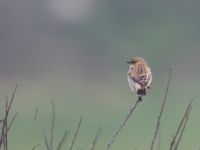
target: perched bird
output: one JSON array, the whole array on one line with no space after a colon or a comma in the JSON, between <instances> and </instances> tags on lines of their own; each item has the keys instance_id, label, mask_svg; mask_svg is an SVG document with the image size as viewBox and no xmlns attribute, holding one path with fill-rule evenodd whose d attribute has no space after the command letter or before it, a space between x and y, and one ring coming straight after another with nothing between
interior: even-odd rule
<instances>
[{"instance_id":1,"label":"perched bird","mask_svg":"<svg viewBox=\"0 0 200 150\"><path fill-rule=\"evenodd\" d=\"M128 65L129 63L130 65L127 77L129 85L131 89L131 90L136 92L138 96L138 100L141 101L142 101L142 97L146 95L147 93L147 89L149 89L152 81L152 76L151 69L148 65L147 63L143 58L139 57L135 57L128 61L127 60Z\"/></svg>"}]
</instances>

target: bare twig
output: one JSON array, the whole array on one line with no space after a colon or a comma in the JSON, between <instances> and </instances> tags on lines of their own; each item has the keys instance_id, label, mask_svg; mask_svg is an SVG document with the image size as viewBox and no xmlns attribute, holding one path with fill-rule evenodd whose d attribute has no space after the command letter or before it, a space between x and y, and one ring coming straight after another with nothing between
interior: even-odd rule
<instances>
[{"instance_id":1,"label":"bare twig","mask_svg":"<svg viewBox=\"0 0 200 150\"><path fill-rule=\"evenodd\" d=\"M3 143L4 143L4 147L6 147L3 149L7 149L7 144L8 146L7 140L8 128L9 130L8 121L7 123L8 119L9 113L14 99L17 88L17 85L16 85L12 94L12 96L10 102L8 102L8 98L5 94L6 103L5 110L5 115L3 119L3 124L1 132L0 141L0 149Z\"/></svg>"},{"instance_id":2,"label":"bare twig","mask_svg":"<svg viewBox=\"0 0 200 150\"><path fill-rule=\"evenodd\" d=\"M43 134L44 134L44 137L45 143L47 150L51 150L49 146L47 136L45 130Z\"/></svg>"},{"instance_id":3,"label":"bare twig","mask_svg":"<svg viewBox=\"0 0 200 150\"><path fill-rule=\"evenodd\" d=\"M45 145L47 150L50 150L50 146L49 145L47 136L45 128L43 127L41 114L42 113L38 112L39 118L39 122L41 127L42 133L43 131L44 141Z\"/></svg>"},{"instance_id":4,"label":"bare twig","mask_svg":"<svg viewBox=\"0 0 200 150\"><path fill-rule=\"evenodd\" d=\"M184 122L183 125L183 126L178 139L175 146L174 150L177 150L183 135L183 133L185 130L186 126L188 122L189 117L192 107L192 105L189 109Z\"/></svg>"},{"instance_id":5,"label":"bare twig","mask_svg":"<svg viewBox=\"0 0 200 150\"><path fill-rule=\"evenodd\" d=\"M49 144L48 139L46 131L44 127L43 127L41 114L38 110L39 119L41 128L41 129L43 133L44 138L44 142L47 150L51 150L50 143Z\"/></svg>"},{"instance_id":6,"label":"bare twig","mask_svg":"<svg viewBox=\"0 0 200 150\"><path fill-rule=\"evenodd\" d=\"M65 143L67 139L67 136L68 132L66 130L59 144L58 145L56 150L60 150Z\"/></svg>"},{"instance_id":7,"label":"bare twig","mask_svg":"<svg viewBox=\"0 0 200 150\"><path fill-rule=\"evenodd\" d=\"M50 149L53 150L53 145L54 137L55 123L55 105L53 100L51 100L52 108L52 118L51 129L50 133L51 131L50 142Z\"/></svg>"},{"instance_id":8,"label":"bare twig","mask_svg":"<svg viewBox=\"0 0 200 150\"><path fill-rule=\"evenodd\" d=\"M7 113L8 114L11 108L11 106L13 102L16 92L18 85L16 85L14 91L12 95L11 100L8 106Z\"/></svg>"},{"instance_id":9,"label":"bare twig","mask_svg":"<svg viewBox=\"0 0 200 150\"><path fill-rule=\"evenodd\" d=\"M8 100L6 99L5 113L5 115L3 121L3 125L1 131L0 143L0 147L1 147L3 143L4 145L5 147L5 140L4 140L7 134L5 129L7 125L7 119L8 115L7 110L7 106Z\"/></svg>"},{"instance_id":10,"label":"bare twig","mask_svg":"<svg viewBox=\"0 0 200 150\"><path fill-rule=\"evenodd\" d=\"M161 126L159 126L158 135L157 146L157 150L161 150Z\"/></svg>"},{"instance_id":11,"label":"bare twig","mask_svg":"<svg viewBox=\"0 0 200 150\"><path fill-rule=\"evenodd\" d=\"M12 126L12 125L14 122L18 114L16 112L12 119L8 127L8 132Z\"/></svg>"},{"instance_id":12,"label":"bare twig","mask_svg":"<svg viewBox=\"0 0 200 150\"><path fill-rule=\"evenodd\" d=\"M11 128L11 127L17 116L17 114L16 112L12 119L9 125L8 124L7 119L6 121L6 125L4 131L3 137L4 141L4 149L7 150L8 150L8 133Z\"/></svg>"},{"instance_id":13,"label":"bare twig","mask_svg":"<svg viewBox=\"0 0 200 150\"><path fill-rule=\"evenodd\" d=\"M178 127L172 141L170 145L170 150L174 150L177 149L179 144L182 137L183 132L185 128L189 115L192 108L192 104L193 100L198 96L196 96L192 98L189 103L184 114ZM179 135L179 137L177 136ZM177 138L178 137L178 141ZM176 141L177 140L177 143Z\"/></svg>"},{"instance_id":14,"label":"bare twig","mask_svg":"<svg viewBox=\"0 0 200 150\"><path fill-rule=\"evenodd\" d=\"M188 105L185 112L179 125L174 136L172 141L170 145L170 150L174 149L173 148L178 135L181 129L181 128L183 125L187 116L192 104L193 98Z\"/></svg>"},{"instance_id":15,"label":"bare twig","mask_svg":"<svg viewBox=\"0 0 200 150\"><path fill-rule=\"evenodd\" d=\"M136 108L141 100L139 98L131 107L128 114L127 115L124 119L123 121L119 127L114 133L111 139L107 145L106 148L106 150L109 150L111 146L115 140L118 135L126 124L133 112Z\"/></svg>"},{"instance_id":16,"label":"bare twig","mask_svg":"<svg viewBox=\"0 0 200 150\"><path fill-rule=\"evenodd\" d=\"M3 140L4 138L3 142L3 146L4 150L8 150L8 142L7 144L8 140L8 116L5 120L5 125L4 132L4 136ZM8 100L6 100L5 109L7 112L8 108Z\"/></svg>"},{"instance_id":17,"label":"bare twig","mask_svg":"<svg viewBox=\"0 0 200 150\"><path fill-rule=\"evenodd\" d=\"M168 93L171 80L172 74L172 69L170 66L169 72L169 76L166 89L165 92L163 101L161 107L159 115L158 115L156 127L153 138L151 143L150 150L153 150L155 141L157 136L160 124L160 121L163 113L167 98Z\"/></svg>"},{"instance_id":18,"label":"bare twig","mask_svg":"<svg viewBox=\"0 0 200 150\"><path fill-rule=\"evenodd\" d=\"M83 116L81 115L78 125L76 129L76 131L73 138L72 143L71 142L69 150L72 150L76 140L80 127L80 124L81 126Z\"/></svg>"},{"instance_id":19,"label":"bare twig","mask_svg":"<svg viewBox=\"0 0 200 150\"><path fill-rule=\"evenodd\" d=\"M95 150L95 147L98 139L101 132L101 128L99 128L99 129L90 147L90 150Z\"/></svg>"},{"instance_id":20,"label":"bare twig","mask_svg":"<svg viewBox=\"0 0 200 150\"><path fill-rule=\"evenodd\" d=\"M41 117L41 113L40 115L39 108L37 111L39 112L37 112L39 116L40 121L42 130L43 131L45 146L46 144L46 149L49 150L53 150L54 137L55 127L55 105L53 100L51 100L52 108L52 114L51 125L50 136L50 140L48 140L47 133L46 135L45 128L43 128L41 120L42 120ZM67 138L67 133L69 132L65 131L63 136L62 136L61 140L56 148L56 150L60 150L66 141L67 140L66 136Z\"/></svg>"}]
</instances>

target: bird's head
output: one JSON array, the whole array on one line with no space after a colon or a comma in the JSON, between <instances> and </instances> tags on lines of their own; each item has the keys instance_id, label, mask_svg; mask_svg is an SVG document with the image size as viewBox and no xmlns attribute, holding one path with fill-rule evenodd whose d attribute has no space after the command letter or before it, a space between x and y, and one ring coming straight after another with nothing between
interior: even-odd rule
<instances>
[{"instance_id":1,"label":"bird's head","mask_svg":"<svg viewBox=\"0 0 200 150\"><path fill-rule=\"evenodd\" d=\"M139 57L133 57L132 59L126 62L127 63L131 65L135 64L139 62L141 62L145 64L147 64L145 60L143 58Z\"/></svg>"}]
</instances>

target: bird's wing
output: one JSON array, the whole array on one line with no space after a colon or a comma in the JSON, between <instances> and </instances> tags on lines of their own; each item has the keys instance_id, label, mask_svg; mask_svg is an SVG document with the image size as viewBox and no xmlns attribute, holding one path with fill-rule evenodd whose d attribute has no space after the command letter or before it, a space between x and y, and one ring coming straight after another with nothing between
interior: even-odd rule
<instances>
[{"instance_id":1,"label":"bird's wing","mask_svg":"<svg viewBox=\"0 0 200 150\"><path fill-rule=\"evenodd\" d=\"M142 76L132 76L131 79L135 82L142 86L146 86L148 82L146 79L146 76L144 75Z\"/></svg>"},{"instance_id":2,"label":"bird's wing","mask_svg":"<svg viewBox=\"0 0 200 150\"><path fill-rule=\"evenodd\" d=\"M130 78L135 82L142 86L150 86L148 85L151 80L152 80L152 76L151 73L147 73L149 74L138 76L131 76Z\"/></svg>"}]
</instances>

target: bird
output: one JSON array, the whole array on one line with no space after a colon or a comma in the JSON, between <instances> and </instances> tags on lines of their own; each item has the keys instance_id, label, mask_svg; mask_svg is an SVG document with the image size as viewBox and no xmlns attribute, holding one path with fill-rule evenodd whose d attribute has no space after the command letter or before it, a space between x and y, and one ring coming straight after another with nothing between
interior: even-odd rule
<instances>
[{"instance_id":1,"label":"bird","mask_svg":"<svg viewBox=\"0 0 200 150\"><path fill-rule=\"evenodd\" d=\"M142 101L142 97L147 95L147 89L151 89L150 88L152 81L152 74L151 69L145 60L141 57L134 57L130 60L126 62L130 65L129 68L127 77L130 89L132 90L130 91L136 92L139 101Z\"/></svg>"}]
</instances>

